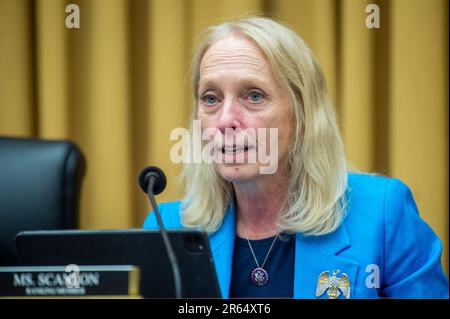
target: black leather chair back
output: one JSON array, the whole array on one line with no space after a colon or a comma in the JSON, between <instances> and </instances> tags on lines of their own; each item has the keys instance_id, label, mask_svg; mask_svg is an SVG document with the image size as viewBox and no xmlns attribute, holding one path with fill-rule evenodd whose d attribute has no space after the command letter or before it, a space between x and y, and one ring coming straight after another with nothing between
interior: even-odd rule
<instances>
[{"instance_id":1,"label":"black leather chair back","mask_svg":"<svg viewBox=\"0 0 450 319\"><path fill-rule=\"evenodd\" d=\"M0 137L0 266L12 266L18 264L15 243L15 237L18 232L25 230L39 230L74 229L78 228L78 212L82 178L85 172L85 160L83 155L76 145L69 141L52 141L33 139Z\"/></svg>"}]
</instances>

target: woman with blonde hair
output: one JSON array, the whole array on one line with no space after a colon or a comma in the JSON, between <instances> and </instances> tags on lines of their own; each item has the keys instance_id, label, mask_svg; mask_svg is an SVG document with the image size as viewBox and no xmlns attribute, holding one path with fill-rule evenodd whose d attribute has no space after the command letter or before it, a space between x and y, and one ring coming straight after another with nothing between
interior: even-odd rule
<instances>
[{"instance_id":1,"label":"woman with blonde hair","mask_svg":"<svg viewBox=\"0 0 450 319\"><path fill-rule=\"evenodd\" d=\"M448 297L448 280L442 270L440 260L442 244L430 227L419 216L410 189L399 180L374 175L349 173L335 114L326 90L324 75L309 48L297 34L284 24L267 17L251 17L236 21L226 22L208 29L196 51L192 66L192 77L195 101L192 119L200 121L202 132L213 131L209 136L215 161L184 164L182 175L186 184L185 198L179 202L159 204L159 209L166 227L203 227L210 235L210 244L223 297L350 298L375 298L382 297L421 298ZM261 161L261 155L268 151L275 160L275 168L267 172L267 161ZM143 225L148 229L157 228L156 218L151 213ZM276 143L271 140L275 135Z\"/></svg>"}]
</instances>

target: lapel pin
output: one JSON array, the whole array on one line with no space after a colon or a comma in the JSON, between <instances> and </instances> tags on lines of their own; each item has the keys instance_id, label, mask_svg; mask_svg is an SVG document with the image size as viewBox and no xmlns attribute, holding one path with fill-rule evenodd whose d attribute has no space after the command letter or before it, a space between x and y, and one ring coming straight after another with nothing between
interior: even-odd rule
<instances>
[{"instance_id":1,"label":"lapel pin","mask_svg":"<svg viewBox=\"0 0 450 319\"><path fill-rule=\"evenodd\" d=\"M324 271L319 275L318 280L316 291L316 297L322 296L327 289L328 299L338 299L341 292L345 296L346 300L350 298L350 281L348 276L344 272L338 279L337 275L342 272L340 270L334 270L332 276L329 275L329 271Z\"/></svg>"}]
</instances>

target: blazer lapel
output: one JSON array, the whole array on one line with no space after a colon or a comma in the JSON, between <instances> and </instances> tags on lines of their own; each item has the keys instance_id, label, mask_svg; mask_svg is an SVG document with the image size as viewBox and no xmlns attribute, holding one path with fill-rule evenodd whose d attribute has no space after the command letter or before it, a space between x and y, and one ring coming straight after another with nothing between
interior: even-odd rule
<instances>
[{"instance_id":1,"label":"blazer lapel","mask_svg":"<svg viewBox=\"0 0 450 319\"><path fill-rule=\"evenodd\" d=\"M211 249L216 269L219 284L221 292L223 298L229 298L229 291L231 279L232 265L235 236L235 214L234 205L230 205L226 212L223 222L219 230L214 233L209 237Z\"/></svg>"},{"instance_id":2,"label":"blazer lapel","mask_svg":"<svg viewBox=\"0 0 450 319\"><path fill-rule=\"evenodd\" d=\"M319 275L324 271L329 271L330 275L336 270L342 271L338 277L344 273L349 277L350 283L350 298L354 297L354 291L356 279L359 267L358 263L353 260L337 255L342 251L346 249L351 245L344 222L336 231L330 234L322 236L305 236L301 234L296 235L295 261L294 280L294 298L317 298L315 294ZM326 292L319 298L327 298Z\"/></svg>"}]
</instances>

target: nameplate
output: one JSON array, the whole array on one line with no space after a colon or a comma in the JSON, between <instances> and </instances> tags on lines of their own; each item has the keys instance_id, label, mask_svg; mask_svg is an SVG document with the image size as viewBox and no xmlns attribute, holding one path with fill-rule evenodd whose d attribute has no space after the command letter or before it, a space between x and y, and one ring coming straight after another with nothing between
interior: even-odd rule
<instances>
[{"instance_id":1,"label":"nameplate","mask_svg":"<svg viewBox=\"0 0 450 319\"><path fill-rule=\"evenodd\" d=\"M38 266L16 267L0 267L0 297L54 297L58 296L69 297L98 296L139 296L139 285L140 279L138 267L126 265L102 266L85 266L69 265L67 266Z\"/></svg>"}]
</instances>

